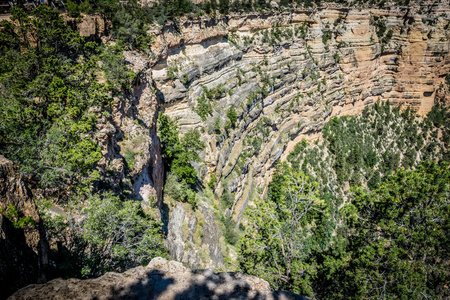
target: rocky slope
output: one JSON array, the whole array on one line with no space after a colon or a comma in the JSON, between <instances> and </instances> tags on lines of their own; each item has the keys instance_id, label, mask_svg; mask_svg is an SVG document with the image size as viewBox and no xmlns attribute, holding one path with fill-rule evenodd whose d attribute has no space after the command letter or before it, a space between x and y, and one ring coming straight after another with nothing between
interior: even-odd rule
<instances>
[{"instance_id":1,"label":"rocky slope","mask_svg":"<svg viewBox=\"0 0 450 300\"><path fill-rule=\"evenodd\" d=\"M112 299L234 299L307 299L298 295L285 292L272 292L267 282L256 277L234 273L223 273L215 274L209 270L201 270L193 271L186 268L179 262L169 261L162 258L155 258L145 267L138 267L121 274L115 273L108 273L96 279L81 280L73 279L66 280L56 279L41 285L31 285L18 291L8 299L12 299Z\"/></svg>"},{"instance_id":2,"label":"rocky slope","mask_svg":"<svg viewBox=\"0 0 450 300\"><path fill-rule=\"evenodd\" d=\"M198 129L207 148L201 153L202 162L196 166L203 186L198 210L194 211L186 204L169 204L170 218L162 211L168 230L168 245L173 257L192 266L214 267L223 266L224 258L234 258L234 249L225 243L218 218L217 198L227 190L233 198L225 214L232 217L238 227L241 222L245 223L244 212L254 197L265 196L275 162L286 157L300 139L312 140L318 138L325 122L334 116L359 113L368 105L378 100L409 106L420 114L425 114L432 108L435 92L450 71L449 49L450 45L450 10L448 0L437 4L427 3L412 7L391 7L387 9L365 8L345 8L334 5L316 9L228 16L216 18L182 19L176 24L153 28L148 32L154 39L148 56L138 52L130 51L124 54L130 66L138 75L133 97L130 102L118 101L111 120L105 117L100 121L98 139L102 146L104 156L99 165L101 174L120 190L127 191L148 206L162 207L169 199L163 199L163 168L156 122L160 110L172 118L177 118L182 132ZM227 114L233 106L238 119L233 127ZM206 187L210 181L213 186L212 192Z\"/></svg>"}]
</instances>

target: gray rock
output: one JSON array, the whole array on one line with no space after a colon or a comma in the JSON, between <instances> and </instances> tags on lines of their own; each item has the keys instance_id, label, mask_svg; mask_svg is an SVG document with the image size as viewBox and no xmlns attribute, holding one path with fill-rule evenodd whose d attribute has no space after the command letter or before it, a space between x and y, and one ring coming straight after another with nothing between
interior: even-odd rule
<instances>
[{"instance_id":1,"label":"gray rock","mask_svg":"<svg viewBox=\"0 0 450 300\"><path fill-rule=\"evenodd\" d=\"M200 210L204 217L205 223L202 230L203 233L202 242L208 246L209 250L209 254L211 261L212 267L216 267L223 264L223 258L220 249L220 233L218 228L214 221L214 219L207 207L207 206L202 203L200 206Z\"/></svg>"},{"instance_id":2,"label":"gray rock","mask_svg":"<svg viewBox=\"0 0 450 300\"><path fill-rule=\"evenodd\" d=\"M183 205L180 203L178 203L171 213L169 222L168 226L167 247L168 245L170 256L180 261L183 259L185 245L184 240L182 229L183 224L185 217L185 211Z\"/></svg>"},{"instance_id":3,"label":"gray rock","mask_svg":"<svg viewBox=\"0 0 450 300\"><path fill-rule=\"evenodd\" d=\"M202 261L198 255L198 250L190 249L186 251L183 258L183 263L184 263L194 269L198 268L202 265Z\"/></svg>"},{"instance_id":4,"label":"gray rock","mask_svg":"<svg viewBox=\"0 0 450 300\"><path fill-rule=\"evenodd\" d=\"M107 273L99 278L86 280L72 279L65 280L61 279L56 279L42 285L30 285L20 290L10 297L10 300L29 299L37 300L56 299L96 299L100 300L113 299L159 299L163 300L188 299L249 299L284 300L293 299L306 300L307 298L291 293L279 291L272 292L267 281L253 276L236 273L223 273L215 274L209 270L199 270L193 271L185 267L181 263L156 257L145 267L138 267L122 273Z\"/></svg>"},{"instance_id":5,"label":"gray rock","mask_svg":"<svg viewBox=\"0 0 450 300\"><path fill-rule=\"evenodd\" d=\"M192 243L194 243L193 236L195 233L197 229L197 225L198 221L196 217L194 216L190 216L188 220L188 231L189 229L187 240Z\"/></svg>"},{"instance_id":6,"label":"gray rock","mask_svg":"<svg viewBox=\"0 0 450 300\"><path fill-rule=\"evenodd\" d=\"M179 79L175 79L172 85L166 85L162 86L160 92L160 96L163 100L164 102L169 103L184 99L186 95L186 89Z\"/></svg>"}]
</instances>

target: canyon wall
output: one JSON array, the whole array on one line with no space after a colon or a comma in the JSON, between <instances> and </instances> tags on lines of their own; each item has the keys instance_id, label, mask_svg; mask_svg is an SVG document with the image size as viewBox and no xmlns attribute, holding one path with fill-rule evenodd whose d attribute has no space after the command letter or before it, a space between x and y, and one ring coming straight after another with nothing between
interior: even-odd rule
<instances>
[{"instance_id":1,"label":"canyon wall","mask_svg":"<svg viewBox=\"0 0 450 300\"><path fill-rule=\"evenodd\" d=\"M265 196L275 163L284 159L301 139L313 140L319 137L324 124L332 117L360 113L366 106L379 100L411 108L422 116L431 109L436 92L450 70L450 8L447 0L438 4L423 4L412 7L368 8L347 8L331 5L323 8L228 16L218 18L182 19L176 23L151 29L152 43L148 56L131 51L125 53L125 58L138 76L132 102L116 107L113 127L104 125L102 141L104 156L101 165L103 174L118 174L115 184L128 185L136 198L161 207L163 202L163 179L164 173L156 127L158 110L177 120L182 134L192 129L199 130L206 147L201 154L202 162L196 165L203 192L199 192L200 204L196 212L181 203L170 205L165 211L170 213L170 218L163 214L168 230L168 243L172 256L192 266L213 268L223 266L224 257L233 260L235 249L224 242L217 219L217 200L226 190L234 197L225 214L233 219L238 227L241 222L245 223L244 211L254 198ZM124 166L123 159L127 147L136 153L133 166ZM234 122L232 110L237 114ZM131 170L126 176L125 168Z\"/></svg>"}]
</instances>

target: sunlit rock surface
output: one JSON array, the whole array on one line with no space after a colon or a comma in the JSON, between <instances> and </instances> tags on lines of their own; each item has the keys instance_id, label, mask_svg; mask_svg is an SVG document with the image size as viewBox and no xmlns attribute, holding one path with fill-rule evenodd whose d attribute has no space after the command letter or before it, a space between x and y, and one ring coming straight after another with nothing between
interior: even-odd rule
<instances>
[{"instance_id":1,"label":"sunlit rock surface","mask_svg":"<svg viewBox=\"0 0 450 300\"><path fill-rule=\"evenodd\" d=\"M180 262L168 261L162 258L155 258L145 267L139 267L129 270L124 273L107 273L99 278L83 280L73 279L66 280L56 279L42 285L31 285L16 292L10 299L31 299L35 300L42 299L160 299L168 300L177 299L274 299L280 300L286 299L308 299L301 296L285 292L273 292L266 281L253 276L231 273L220 273L216 274L209 270L191 270L185 267Z\"/></svg>"}]
</instances>

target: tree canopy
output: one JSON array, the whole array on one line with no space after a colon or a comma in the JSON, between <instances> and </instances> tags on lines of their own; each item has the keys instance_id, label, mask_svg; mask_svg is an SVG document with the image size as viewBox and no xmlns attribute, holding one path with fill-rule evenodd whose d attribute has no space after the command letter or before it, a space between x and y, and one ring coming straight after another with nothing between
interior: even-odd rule
<instances>
[{"instance_id":1,"label":"tree canopy","mask_svg":"<svg viewBox=\"0 0 450 300\"><path fill-rule=\"evenodd\" d=\"M43 186L58 184L72 184L81 176L87 175L92 167L101 157L100 149L92 138L98 116L93 108L97 108L107 110L112 100L109 91L118 92L112 80L108 80L108 84L99 83L99 76L102 72L96 62L102 58L107 61L115 58L119 66L121 61L109 53L103 53L102 47L95 43L86 41L64 23L58 12L46 6L39 6L30 18L20 7L13 10L11 18L14 23L3 20L0 32L0 79L2 83L0 90L0 152L20 165L23 173L39 182ZM106 77L111 78L110 70L103 70Z\"/></svg>"},{"instance_id":2,"label":"tree canopy","mask_svg":"<svg viewBox=\"0 0 450 300\"><path fill-rule=\"evenodd\" d=\"M318 228L323 225L316 221L327 211L324 201L318 197L317 183L310 180L304 173L295 171L285 165L281 165L271 185L271 195L266 199L260 199L255 202L255 207L248 210L249 223L245 235L241 240L240 251L240 267L244 272L264 278L270 282L274 287L299 293L308 289L310 273L314 273L314 266L306 262L316 246Z\"/></svg>"},{"instance_id":3,"label":"tree canopy","mask_svg":"<svg viewBox=\"0 0 450 300\"><path fill-rule=\"evenodd\" d=\"M64 250L59 248L59 252L52 256L56 263L57 275L67 277L97 277L108 271L122 272L129 268L147 264L154 256L166 256L167 251L164 247L160 223L153 220L143 213L139 202L130 200L124 201L110 193L91 195L85 200L84 205L73 205L66 216L52 216L45 203L40 203L41 211L48 234L51 239L64 242ZM82 220L78 220L79 216L83 216Z\"/></svg>"},{"instance_id":4,"label":"tree canopy","mask_svg":"<svg viewBox=\"0 0 450 300\"><path fill-rule=\"evenodd\" d=\"M65 23L59 12L45 5L39 5L30 16L18 6L12 10L11 21L1 21L0 33L0 153L17 163L32 188L40 188L45 201L53 200L64 206L65 214L46 214L45 221L47 235L53 246L49 257L56 262L56 275L65 277L98 276L109 270L122 271L129 267L147 263L153 256L166 254L160 233L161 224L152 220L143 213L138 202L129 201L124 195L114 195L106 190L100 191L91 183L102 180L95 166L102 156L96 135L100 118L108 123L114 100L127 101L135 75L124 63L122 42L111 47L87 40ZM39 213L45 214L49 210L42 208Z\"/></svg>"},{"instance_id":5,"label":"tree canopy","mask_svg":"<svg viewBox=\"0 0 450 300\"><path fill-rule=\"evenodd\" d=\"M346 247L349 258L336 272L340 274L339 278L347 283L344 290L349 298L383 298L404 297L414 299L423 298L448 297L450 292L446 286L450 279L448 270L450 238L448 234L450 227L450 171L448 162L439 164L427 160L415 170L399 170L370 194L360 188L355 190L352 202L346 209L346 222L349 229L348 243Z\"/></svg>"}]
</instances>

